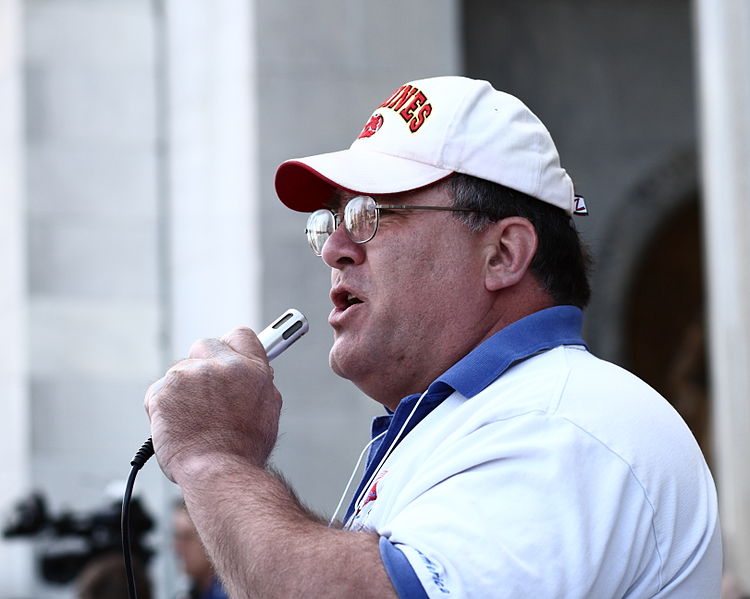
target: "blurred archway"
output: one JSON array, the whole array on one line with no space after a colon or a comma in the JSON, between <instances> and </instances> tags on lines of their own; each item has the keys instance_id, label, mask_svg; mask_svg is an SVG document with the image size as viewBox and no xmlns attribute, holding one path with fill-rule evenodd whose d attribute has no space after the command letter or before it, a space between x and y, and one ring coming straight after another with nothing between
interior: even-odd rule
<instances>
[{"instance_id":1,"label":"blurred archway","mask_svg":"<svg viewBox=\"0 0 750 599\"><path fill-rule=\"evenodd\" d=\"M627 366L671 401L686 421L710 461L708 375L705 338L701 224L698 198L693 195L665 216L644 248L632 274L625 319L625 357Z\"/></svg>"}]
</instances>

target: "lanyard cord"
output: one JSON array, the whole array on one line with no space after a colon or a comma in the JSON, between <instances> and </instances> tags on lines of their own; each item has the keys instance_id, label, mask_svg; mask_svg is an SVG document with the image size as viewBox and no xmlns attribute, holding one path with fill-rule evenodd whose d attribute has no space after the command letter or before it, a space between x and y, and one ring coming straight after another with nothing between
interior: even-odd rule
<instances>
[{"instance_id":1,"label":"lanyard cord","mask_svg":"<svg viewBox=\"0 0 750 599\"><path fill-rule=\"evenodd\" d=\"M406 428L429 390L429 388L424 391L415 404L395 438L388 448L377 467L373 472L367 483L363 486L359 496L358 496L354 505L354 510L348 524L361 509L363 506L363 501L375 479L386 461L388 459L398 443L404 435ZM373 441L378 438L376 437Z\"/></svg>"},{"instance_id":2,"label":"lanyard cord","mask_svg":"<svg viewBox=\"0 0 750 599\"><path fill-rule=\"evenodd\" d=\"M348 481L335 510L327 526L332 527L347 495L362 460L368 449L379 439L385 435L387 431L383 431L366 444L361 452Z\"/></svg>"}]
</instances>

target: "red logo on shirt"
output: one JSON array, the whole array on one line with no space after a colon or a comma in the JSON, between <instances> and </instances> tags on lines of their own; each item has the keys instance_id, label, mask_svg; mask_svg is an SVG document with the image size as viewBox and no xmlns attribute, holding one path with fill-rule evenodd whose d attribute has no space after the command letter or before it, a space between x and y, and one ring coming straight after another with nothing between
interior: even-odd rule
<instances>
[{"instance_id":1,"label":"red logo on shirt","mask_svg":"<svg viewBox=\"0 0 750 599\"><path fill-rule=\"evenodd\" d=\"M378 474L371 487L369 491L365 497L360 509L364 508L365 505L376 500L378 496L377 487L378 484L388 471L383 471Z\"/></svg>"}]
</instances>

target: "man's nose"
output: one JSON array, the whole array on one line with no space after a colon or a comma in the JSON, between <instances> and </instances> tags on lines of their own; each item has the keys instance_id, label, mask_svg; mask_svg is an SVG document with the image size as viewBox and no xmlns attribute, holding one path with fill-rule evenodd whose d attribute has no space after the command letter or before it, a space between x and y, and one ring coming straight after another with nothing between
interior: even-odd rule
<instances>
[{"instance_id":1,"label":"man's nose","mask_svg":"<svg viewBox=\"0 0 750 599\"><path fill-rule=\"evenodd\" d=\"M322 249L321 256L325 263L332 268L339 269L348 264L357 264L363 262L365 255L364 244L358 244L351 240L346 230L345 226L341 223L325 242Z\"/></svg>"}]
</instances>

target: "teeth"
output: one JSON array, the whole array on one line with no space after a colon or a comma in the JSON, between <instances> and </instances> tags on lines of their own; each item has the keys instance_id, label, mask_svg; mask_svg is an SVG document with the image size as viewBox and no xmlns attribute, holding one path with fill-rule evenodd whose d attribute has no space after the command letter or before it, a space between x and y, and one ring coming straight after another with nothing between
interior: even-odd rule
<instances>
[{"instance_id":1,"label":"teeth","mask_svg":"<svg viewBox=\"0 0 750 599\"><path fill-rule=\"evenodd\" d=\"M348 293L346 297L346 302L347 306L350 306L355 304L362 303L362 300L361 300L355 295L351 293Z\"/></svg>"}]
</instances>

